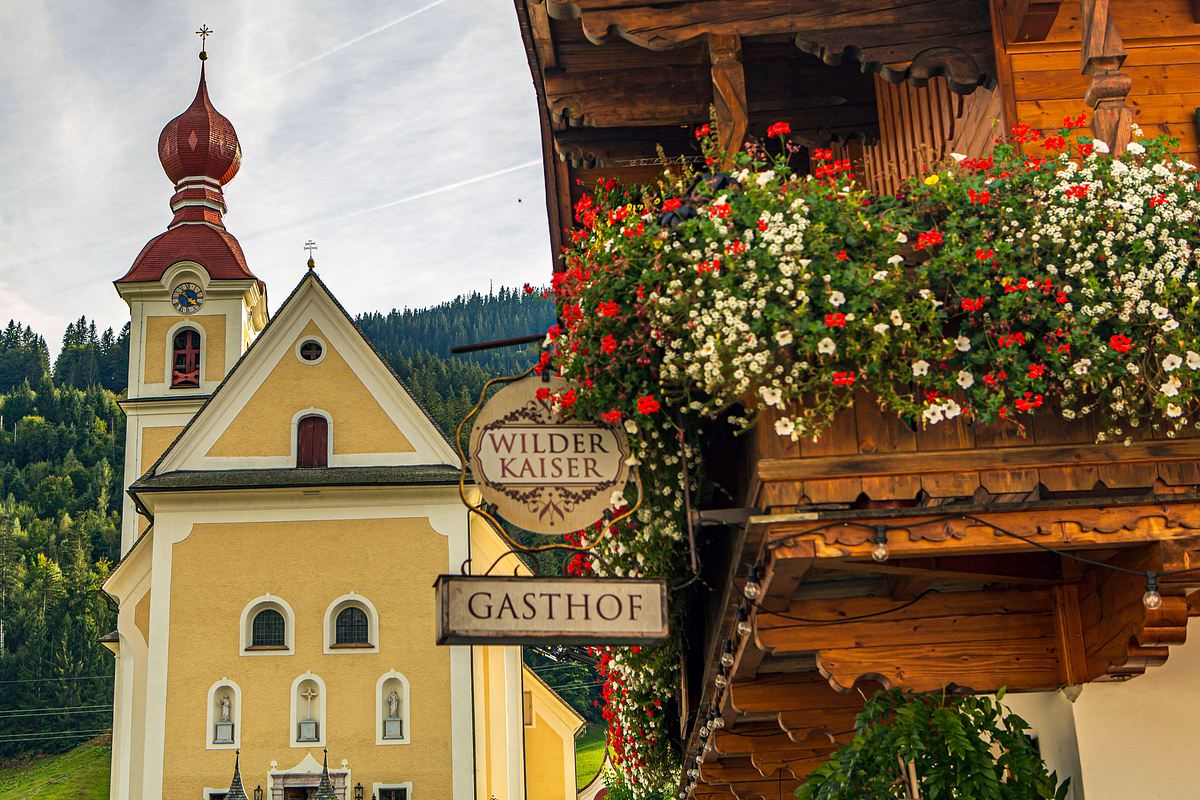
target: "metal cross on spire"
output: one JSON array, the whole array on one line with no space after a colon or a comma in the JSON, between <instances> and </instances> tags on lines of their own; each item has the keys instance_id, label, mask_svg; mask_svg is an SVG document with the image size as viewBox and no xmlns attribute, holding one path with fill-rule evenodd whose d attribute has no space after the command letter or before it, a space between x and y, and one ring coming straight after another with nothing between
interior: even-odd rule
<instances>
[{"instance_id":1,"label":"metal cross on spire","mask_svg":"<svg viewBox=\"0 0 1200 800\"><path fill-rule=\"evenodd\" d=\"M195 33L201 37L202 43L202 48L200 54L200 60L206 60L207 56L206 49L206 41L207 37L213 34L213 31L206 27L208 26L203 24Z\"/></svg>"},{"instance_id":2,"label":"metal cross on spire","mask_svg":"<svg viewBox=\"0 0 1200 800\"><path fill-rule=\"evenodd\" d=\"M304 249L308 252L309 256L307 264L308 268L311 270L315 269L316 263L313 257L313 252L318 249L315 241L310 239L305 242Z\"/></svg>"}]
</instances>

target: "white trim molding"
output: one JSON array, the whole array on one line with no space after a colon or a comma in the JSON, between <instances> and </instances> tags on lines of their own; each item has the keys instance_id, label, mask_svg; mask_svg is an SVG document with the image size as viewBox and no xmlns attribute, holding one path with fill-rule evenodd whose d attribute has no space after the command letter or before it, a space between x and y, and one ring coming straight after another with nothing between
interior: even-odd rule
<instances>
[{"instance_id":1,"label":"white trim molding","mask_svg":"<svg viewBox=\"0 0 1200 800\"><path fill-rule=\"evenodd\" d=\"M289 739L290 747L308 749L325 747L327 741L326 720L326 712L328 704L327 690L324 681L309 670L293 679L290 691L290 722ZM318 736L316 741L298 741L299 706L299 688L305 681L310 681L316 685L319 692L317 701L318 707L318 712L315 716L318 723Z\"/></svg>"},{"instance_id":2,"label":"white trim molding","mask_svg":"<svg viewBox=\"0 0 1200 800\"><path fill-rule=\"evenodd\" d=\"M406 800L413 800L413 796L412 781L401 783L386 783L374 782L372 785L372 794L378 796L381 789L403 789L407 790Z\"/></svg>"},{"instance_id":3,"label":"white trim molding","mask_svg":"<svg viewBox=\"0 0 1200 800\"><path fill-rule=\"evenodd\" d=\"M382 746L397 745L406 745L411 743L410 687L407 678L401 673L393 669L380 677L377 682L375 694L376 718L376 745ZM401 729L402 736L398 738L384 738L384 709L386 704L385 689L391 684L399 684L401 691L399 692L401 705L400 719L402 724Z\"/></svg>"},{"instance_id":4,"label":"white trim molding","mask_svg":"<svg viewBox=\"0 0 1200 800\"><path fill-rule=\"evenodd\" d=\"M295 615L290 605L283 598L267 593L252 600L242 609L239 626L239 653L243 656L289 656L294 654L296 628ZM284 618L285 630L285 649L252 650L252 627L254 618L260 610L264 610L269 608L280 612Z\"/></svg>"},{"instance_id":5,"label":"white trim molding","mask_svg":"<svg viewBox=\"0 0 1200 800\"><path fill-rule=\"evenodd\" d=\"M205 750L219 750L238 749L240 745L242 701L242 693L239 685L226 677L223 677L209 688L207 695L207 707L205 735ZM233 732L232 741L227 743L216 743L215 738L215 726L218 721L216 706L217 702L217 692L222 689L229 689L231 696L231 707L230 720L233 725Z\"/></svg>"},{"instance_id":6,"label":"white trim molding","mask_svg":"<svg viewBox=\"0 0 1200 800\"><path fill-rule=\"evenodd\" d=\"M379 615L373 604L364 597L351 592L335 599L327 608L324 617L323 629L324 633L324 646L323 650L324 654L367 653L379 653ZM336 617L342 610L355 605L366 613L368 620L368 630L369 646L336 646Z\"/></svg>"}]
</instances>

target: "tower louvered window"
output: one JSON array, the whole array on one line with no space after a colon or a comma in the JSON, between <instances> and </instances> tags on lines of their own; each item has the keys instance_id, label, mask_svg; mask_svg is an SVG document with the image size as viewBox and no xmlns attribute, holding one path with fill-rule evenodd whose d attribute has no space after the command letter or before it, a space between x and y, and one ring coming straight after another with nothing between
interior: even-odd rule
<instances>
[{"instance_id":1,"label":"tower louvered window","mask_svg":"<svg viewBox=\"0 0 1200 800\"><path fill-rule=\"evenodd\" d=\"M200 336L197 330L186 328L177 333L173 340L173 354L171 384L172 388L198 387L200 383Z\"/></svg>"}]
</instances>

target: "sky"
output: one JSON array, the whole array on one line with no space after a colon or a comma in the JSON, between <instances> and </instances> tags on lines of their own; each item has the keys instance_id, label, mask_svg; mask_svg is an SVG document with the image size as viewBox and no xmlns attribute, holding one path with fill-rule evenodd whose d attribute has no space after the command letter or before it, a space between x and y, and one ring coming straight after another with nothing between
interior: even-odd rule
<instances>
[{"instance_id":1,"label":"sky","mask_svg":"<svg viewBox=\"0 0 1200 800\"><path fill-rule=\"evenodd\" d=\"M55 352L66 323L85 314L102 328L123 326L129 313L111 283L126 272L143 245L169 224L171 187L156 156L161 128L191 103L199 76L199 37L192 33L204 23L215 32L208 42L207 79L211 101L235 125L244 154L239 174L225 187L227 228L240 240L252 271L267 283L272 313L304 274L306 239L317 241L318 272L351 313L434 304L470 290L546 283L551 269L535 94L512 3L501 0L199 0L187 3L50 0L33 3L0 2L0 228L0 324L13 317L42 333Z\"/></svg>"}]
</instances>

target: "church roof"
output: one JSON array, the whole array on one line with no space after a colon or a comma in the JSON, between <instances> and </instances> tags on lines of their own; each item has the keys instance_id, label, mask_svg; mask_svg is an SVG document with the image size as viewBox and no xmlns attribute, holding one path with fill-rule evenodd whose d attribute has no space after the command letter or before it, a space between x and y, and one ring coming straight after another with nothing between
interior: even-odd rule
<instances>
[{"instance_id":1,"label":"church roof","mask_svg":"<svg viewBox=\"0 0 1200 800\"><path fill-rule=\"evenodd\" d=\"M184 260L196 262L203 266L212 279L258 280L249 269L239 242L227 230L204 224L189 224L171 228L150 240L143 248L126 274L116 282L158 281L170 266Z\"/></svg>"},{"instance_id":2,"label":"church roof","mask_svg":"<svg viewBox=\"0 0 1200 800\"><path fill-rule=\"evenodd\" d=\"M458 482L461 470L452 465L404 465L396 466L335 467L308 469L285 468L263 469L207 470L180 470L157 475L148 474L130 485L130 493L137 494L150 492L285 488L392 486L417 485L452 485Z\"/></svg>"}]
</instances>

